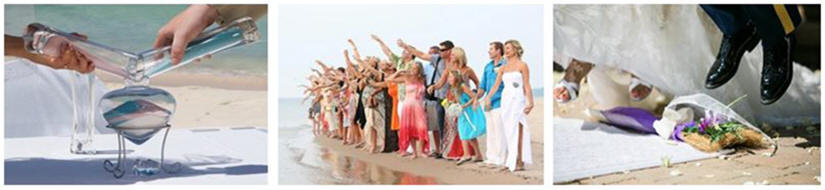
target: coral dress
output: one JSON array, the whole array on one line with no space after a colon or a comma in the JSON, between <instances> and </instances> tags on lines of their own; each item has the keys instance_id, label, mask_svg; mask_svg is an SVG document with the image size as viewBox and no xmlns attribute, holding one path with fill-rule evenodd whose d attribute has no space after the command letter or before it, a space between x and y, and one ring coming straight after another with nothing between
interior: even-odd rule
<instances>
[{"instance_id":1,"label":"coral dress","mask_svg":"<svg viewBox=\"0 0 825 190\"><path fill-rule=\"evenodd\" d=\"M427 129L427 125L426 114L422 98L424 91L424 87L423 83L409 83L405 85L405 96L404 105L401 112L402 116L400 121L399 140L399 151L406 151L411 144L410 140L417 140L423 142L422 147L425 154L429 153L429 135Z\"/></svg>"}]
</instances>

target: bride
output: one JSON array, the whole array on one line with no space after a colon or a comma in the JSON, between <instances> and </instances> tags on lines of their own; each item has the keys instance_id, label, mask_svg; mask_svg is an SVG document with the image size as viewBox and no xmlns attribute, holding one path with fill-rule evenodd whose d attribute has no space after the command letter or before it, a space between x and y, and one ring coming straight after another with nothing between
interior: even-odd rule
<instances>
[{"instance_id":1,"label":"bride","mask_svg":"<svg viewBox=\"0 0 825 190\"><path fill-rule=\"evenodd\" d=\"M756 49L745 54L742 59L736 76L725 85L710 91L704 87L705 76L715 58L722 35L713 22L698 5L556 5L554 9L554 60L566 67L571 63L592 63L592 71L589 75L589 83L595 99L602 105L606 101L618 106L628 105L629 99L616 97L628 97L627 88L616 87L617 82L604 82L611 79L606 74L617 71L624 71L633 75L635 84L643 84L647 87L655 86L659 91L670 96L677 96L704 93L724 103L728 103L739 97L747 95L743 101L731 107L748 120L757 124L767 123L775 125L794 125L818 123L820 115L820 78L809 69L795 63L793 67L794 74L791 85L782 98L772 105L761 105L759 90L759 80L762 64L762 49ZM574 99L579 88L574 81L564 81L554 89L554 93L567 95L563 101ZM637 85L632 85L629 91L636 95Z\"/></svg>"}]
</instances>

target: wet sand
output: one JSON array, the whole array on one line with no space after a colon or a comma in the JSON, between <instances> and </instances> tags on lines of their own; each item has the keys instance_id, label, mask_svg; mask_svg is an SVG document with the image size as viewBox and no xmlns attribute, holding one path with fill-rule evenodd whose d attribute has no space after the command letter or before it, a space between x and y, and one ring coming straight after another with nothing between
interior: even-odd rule
<instances>
[{"instance_id":1,"label":"wet sand","mask_svg":"<svg viewBox=\"0 0 825 190\"><path fill-rule=\"evenodd\" d=\"M543 113L543 98L536 98L536 108L528 117L532 138L533 164L527 166L527 170L513 173L499 169L485 168L471 163L456 166L455 162L441 159L425 158L420 158L413 160L398 157L396 153L382 153L372 154L358 150L353 145L342 145L342 141L332 139L325 137L312 137L310 126L294 127L290 128L279 126L279 184L543 184L544 172ZM479 143L483 152L485 149L485 137L481 137Z\"/></svg>"},{"instance_id":2,"label":"wet sand","mask_svg":"<svg viewBox=\"0 0 825 190\"><path fill-rule=\"evenodd\" d=\"M670 168L661 166L592 177L573 181L567 184L729 184L733 185L750 184L821 184L820 172L821 168L821 124L812 124L811 126L793 127L788 126L774 127L762 127L768 135L774 137L780 147L773 157L766 157L744 149L737 150L731 154L708 159L672 164ZM553 101L554 116L591 120L578 110L591 107L599 107L588 92L587 86L583 83L579 98L566 104L559 104ZM657 94L652 94L650 100L645 100L642 106L653 106L663 103L661 99L656 99ZM556 72L554 76L554 84L558 82L563 74ZM680 175L670 175L673 173L680 173Z\"/></svg>"}]
</instances>

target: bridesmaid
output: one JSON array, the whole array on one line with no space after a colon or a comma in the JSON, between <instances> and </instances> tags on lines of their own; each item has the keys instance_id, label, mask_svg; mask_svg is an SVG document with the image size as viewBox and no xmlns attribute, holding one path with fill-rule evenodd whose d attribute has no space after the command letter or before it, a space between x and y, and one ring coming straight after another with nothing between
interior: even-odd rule
<instances>
[{"instance_id":1,"label":"bridesmaid","mask_svg":"<svg viewBox=\"0 0 825 190\"><path fill-rule=\"evenodd\" d=\"M508 151L505 160L505 165L511 171L520 171L524 170L524 164L532 164L530 141L530 130L525 130L527 127L527 116L531 111L534 104L531 86L529 82L529 68L521 59L524 52L520 43L515 40L508 40L505 44L504 52L507 64L502 67L498 72L494 86L492 88L491 94L495 93L498 89L500 85L504 86L501 99L501 115ZM489 97L484 100L486 107L491 106Z\"/></svg>"},{"instance_id":2,"label":"bridesmaid","mask_svg":"<svg viewBox=\"0 0 825 190\"><path fill-rule=\"evenodd\" d=\"M391 82L403 83L405 86L405 97L402 108L401 113L399 136L399 153L403 156L409 146L413 146L413 152L411 159L419 157L425 157L427 152L429 152L429 137L426 119L426 114L423 103L424 85L424 76L422 70L422 66L420 62L416 62L409 71L399 71L399 75L387 80Z\"/></svg>"}]
</instances>

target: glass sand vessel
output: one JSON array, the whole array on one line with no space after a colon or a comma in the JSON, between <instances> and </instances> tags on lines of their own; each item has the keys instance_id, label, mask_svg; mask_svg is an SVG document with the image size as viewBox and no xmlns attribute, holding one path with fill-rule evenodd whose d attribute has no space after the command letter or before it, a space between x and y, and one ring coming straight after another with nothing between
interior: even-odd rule
<instances>
[{"instance_id":1,"label":"glass sand vessel","mask_svg":"<svg viewBox=\"0 0 825 190\"><path fill-rule=\"evenodd\" d=\"M168 123L174 113L176 104L173 96L166 91L148 86L150 79L163 73L226 50L254 43L261 39L255 21L248 17L244 17L227 24L205 30L187 45L183 58L178 64L172 64L169 46L157 49L151 49L138 53L134 53L86 40L71 34L37 23L29 24L24 35L25 47L29 52L54 56L59 55L59 48L68 42L93 62L96 68L123 79L126 87L106 93L96 106L90 105L91 109L87 110L92 121L95 115L101 114L108 123L107 127L116 131L118 135L118 147L119 151L117 163L106 160L104 168L118 178L122 177L124 171L121 163L125 158L125 138L138 146L151 138L154 134L162 129L166 129L161 150L161 163L155 168L136 168L132 170L154 174L159 168L169 172L163 165L163 157L166 135L168 135L170 125ZM90 144L95 122L91 122L82 127L74 127L73 135L71 147L86 147ZM93 80L94 75L89 74L89 81ZM100 112L95 112L94 107L98 108ZM140 166L157 164L139 164ZM75 126L80 125L75 119ZM94 97L90 89L90 97ZM73 153L78 152L71 148ZM178 168L181 164L175 163ZM79 104L74 104L76 109Z\"/></svg>"}]
</instances>

